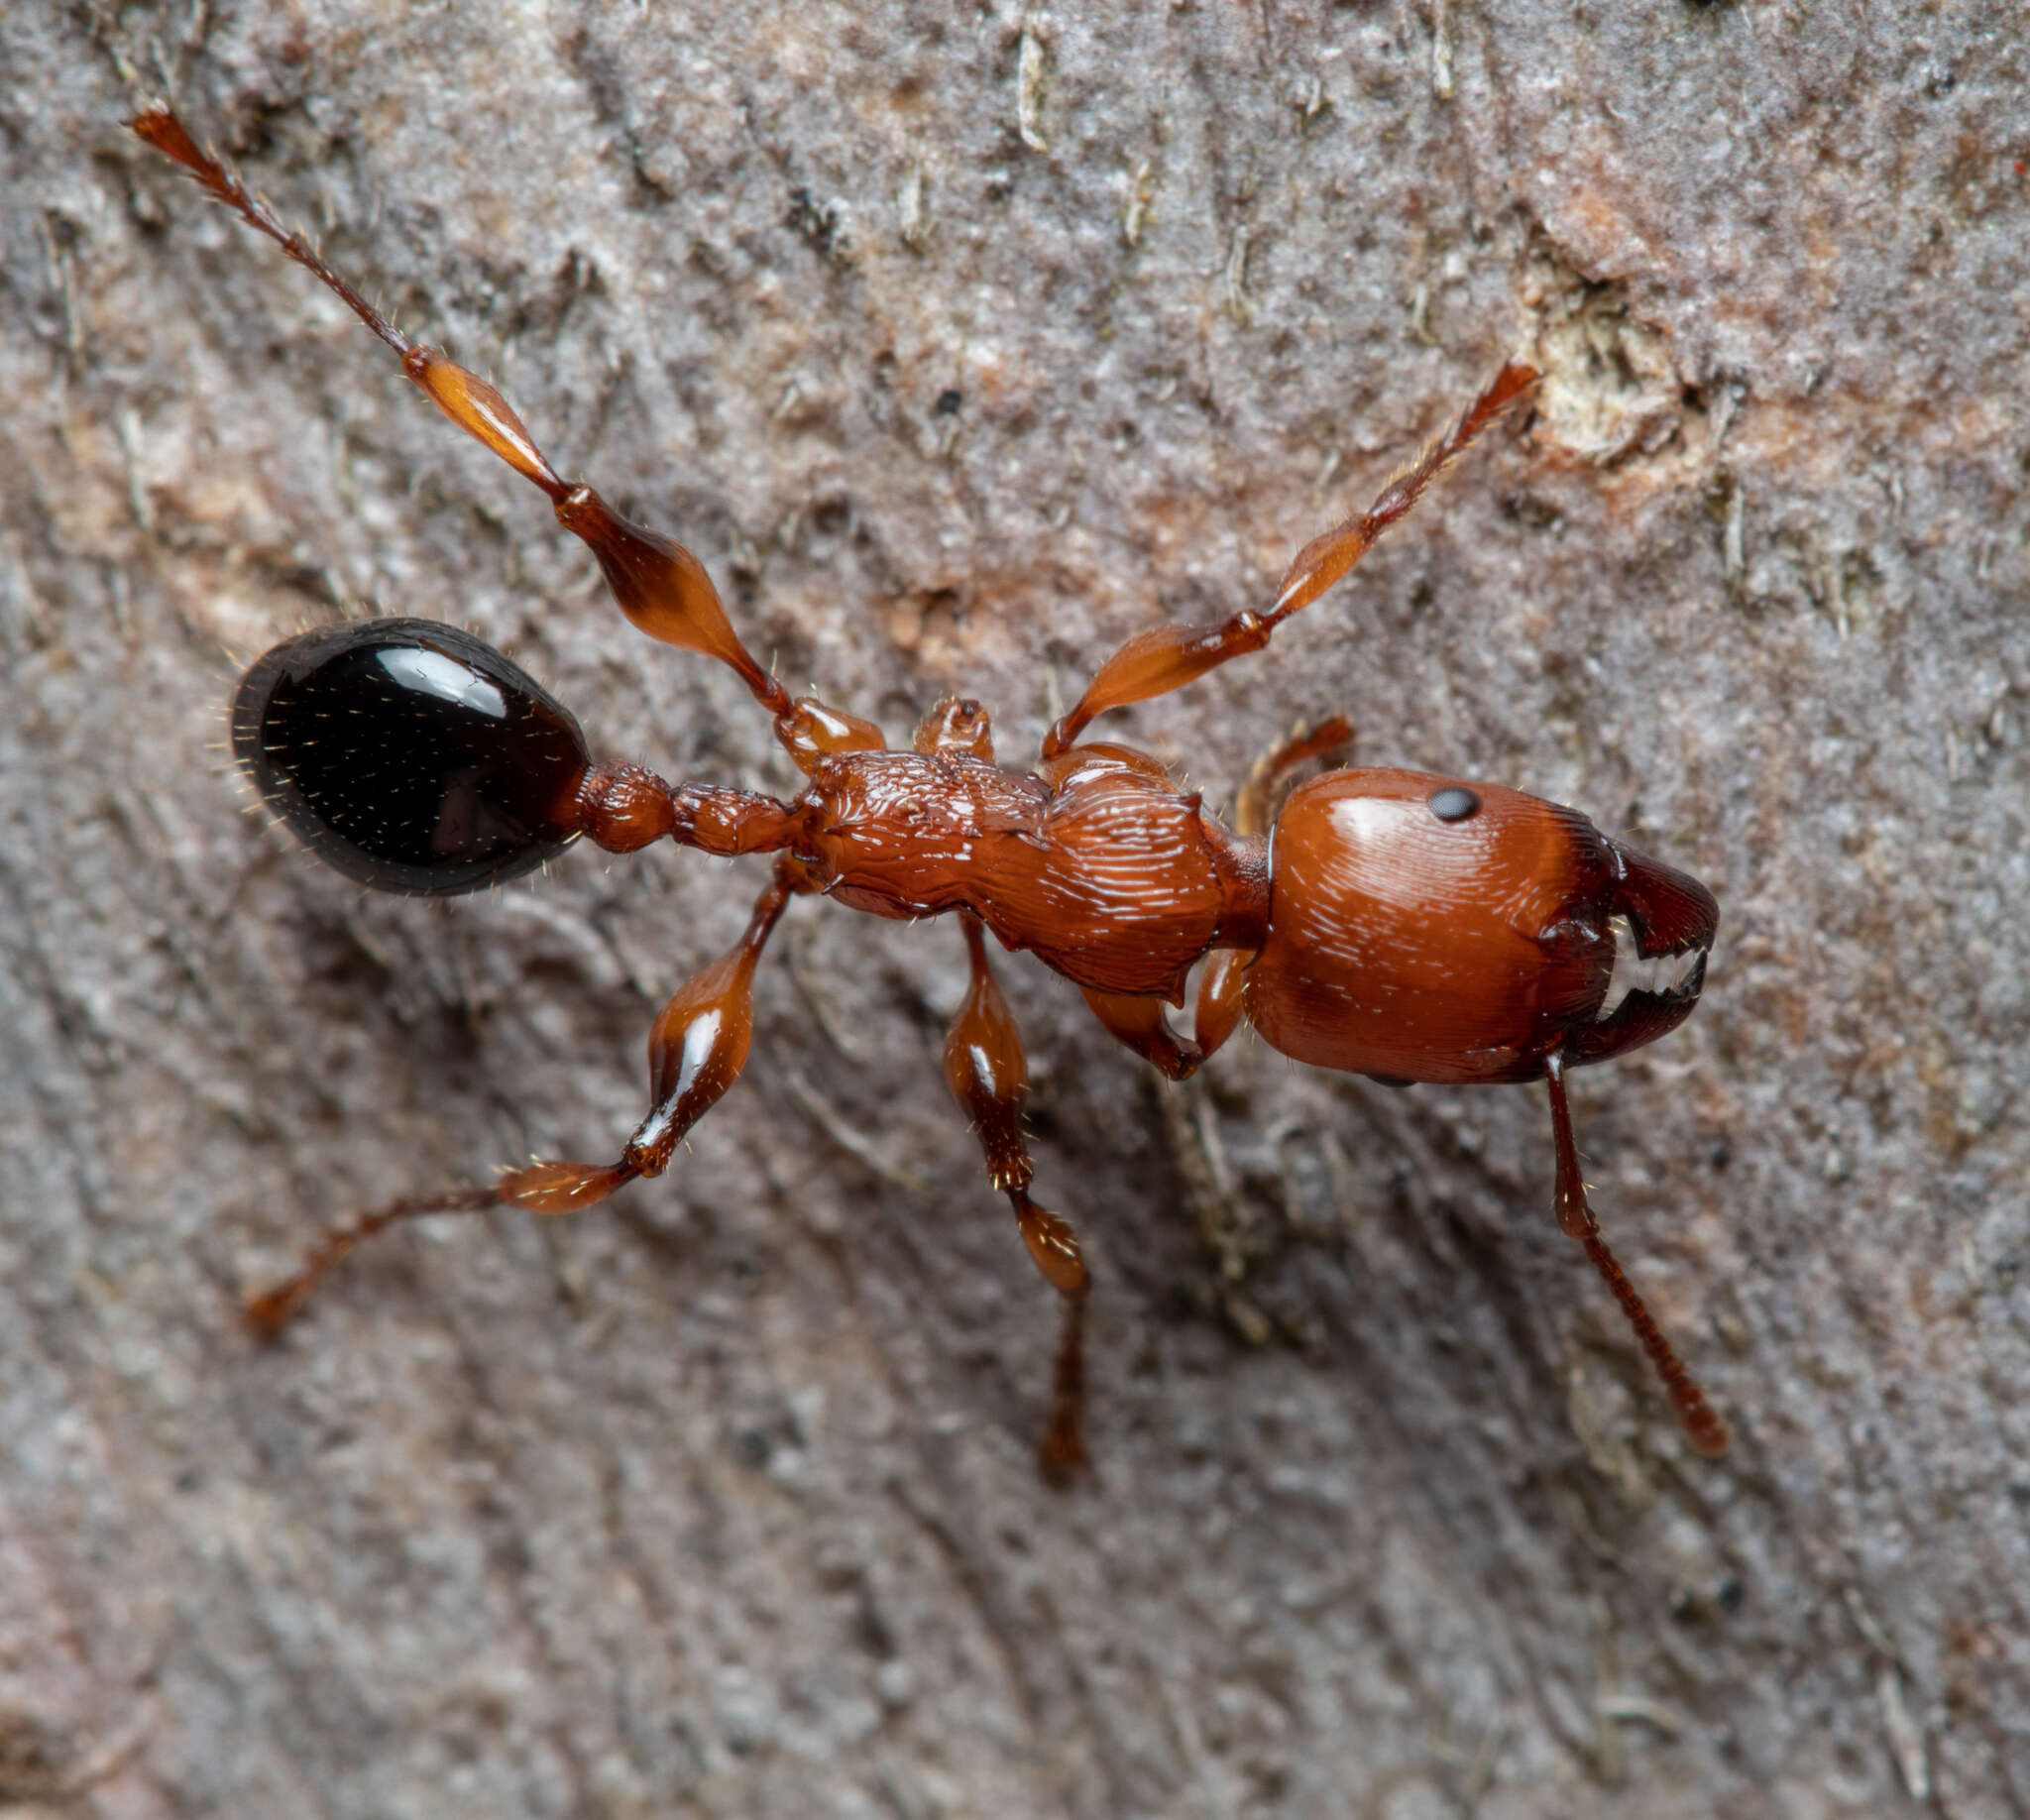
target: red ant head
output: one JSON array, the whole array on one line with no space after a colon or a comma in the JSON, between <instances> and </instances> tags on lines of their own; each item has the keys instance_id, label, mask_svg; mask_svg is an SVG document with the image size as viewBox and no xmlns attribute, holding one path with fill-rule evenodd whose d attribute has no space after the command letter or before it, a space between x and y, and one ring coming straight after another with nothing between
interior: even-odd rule
<instances>
[{"instance_id":1,"label":"red ant head","mask_svg":"<svg viewBox=\"0 0 2030 1820\"><path fill-rule=\"evenodd\" d=\"M1565 1061L1574 1066L1612 1059L1669 1033L1689 1015L1701 994L1707 958L1717 929L1718 905L1712 893L1695 878L1609 838L1606 842L1618 873L1609 898L1609 913L1616 940L1614 970L1595 1020L1572 1027L1561 1048Z\"/></svg>"}]
</instances>

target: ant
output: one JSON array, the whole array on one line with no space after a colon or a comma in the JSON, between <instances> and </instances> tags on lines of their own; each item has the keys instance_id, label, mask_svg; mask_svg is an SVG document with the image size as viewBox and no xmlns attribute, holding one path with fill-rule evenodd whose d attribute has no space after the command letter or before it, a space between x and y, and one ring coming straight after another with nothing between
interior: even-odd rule
<instances>
[{"instance_id":1,"label":"ant","mask_svg":"<svg viewBox=\"0 0 2030 1820\"><path fill-rule=\"evenodd\" d=\"M1061 1482L1084 1466L1082 1346L1089 1277L1072 1226L1031 1197L1034 1169L1021 1131L1027 1073L1021 1039L989 966L986 932L1072 981L1105 1031L1176 1081L1190 1076L1245 1021L1285 1056L1391 1083L1546 1083L1555 1157L1555 1212L1620 1302L1696 1450L1718 1455L1730 1435L1602 1240L1580 1173L1564 1076L1660 1038L1685 1020L1699 997L1719 907L1700 882L1602 834L1579 812L1501 786L1394 768L1330 769L1275 799L1298 766L1344 749L1350 730L1336 718L1291 739L1261 762L1225 828L1149 753L1081 737L1098 715L1171 692L1269 642L1276 627L1327 592L1478 437L1531 395L1539 374L1514 362L1373 503L1297 553L1271 605L1208 626L1163 624L1128 640L1049 732L1033 771L998 766L986 711L968 697L939 701L900 750L871 723L784 689L743 647L702 563L681 544L620 517L591 486L561 479L503 396L475 374L396 330L158 103L132 122L137 133L340 296L442 412L544 494L562 525L589 545L621 612L650 637L724 662L745 683L807 784L793 801L704 783L670 784L637 763L595 762L574 717L508 659L466 631L411 618L324 626L277 645L246 671L233 704L232 747L269 807L323 859L365 886L419 895L460 894L539 868L581 837L616 854L665 839L718 855L775 855L740 941L682 986L658 1015L649 1042L649 1111L613 1162L536 1161L493 1182L403 1198L328 1229L293 1276L246 1302L257 1328L279 1332L321 1277L370 1235L417 1215L505 1207L563 1216L667 1169L682 1138L737 1079L749 1049L753 971L790 899L816 893L873 915L912 920L956 912L969 959L969 986L950 1026L943 1067L1035 1265L1065 1306L1043 1468ZM1621 943L1652 967L1611 1007ZM1189 1038L1168 1019L1202 962Z\"/></svg>"}]
</instances>

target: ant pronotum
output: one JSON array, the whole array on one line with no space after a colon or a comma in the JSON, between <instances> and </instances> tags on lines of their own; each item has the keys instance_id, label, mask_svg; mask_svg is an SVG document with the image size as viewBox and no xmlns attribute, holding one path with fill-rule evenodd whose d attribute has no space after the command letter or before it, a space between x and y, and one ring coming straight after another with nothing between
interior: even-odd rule
<instances>
[{"instance_id":1,"label":"ant pronotum","mask_svg":"<svg viewBox=\"0 0 2030 1820\"><path fill-rule=\"evenodd\" d=\"M749 1046L753 969L790 898L812 892L892 919L958 913L971 981L949 1030L944 1067L1036 1266L1066 1304L1045 1468L1060 1477L1082 1465L1082 1326L1089 1278L1071 1224L1035 1201L1021 1119L1027 1078L1021 1040L993 976L983 935L1036 956L1078 987L1103 1029L1176 1081L1187 1077L1246 1020L1272 1046L1297 1060L1397 1083L1546 1082L1556 1161L1555 1211L1619 1300L1699 1452L1722 1452L1729 1435L1601 1239L1579 1171L1564 1072L1622 1054L1675 1029L1698 999L1718 905L1698 881L1603 836L1578 812L1504 787L1386 767L1327 770L1274 805L1279 781L1345 744L1345 724L1330 721L1270 755L1240 797L1230 832L1141 750L1078 739L1099 714L1166 694L1268 642L1274 629L1340 580L1453 459L1532 390L1537 374L1514 363L1368 509L1300 549L1270 606L1211 626L1161 625L1129 640L1050 731L1032 772L996 765L986 712L970 698L939 702L900 751L870 723L783 689L741 644L702 564L682 545L621 519L590 486L560 479L506 399L476 375L397 331L156 104L134 128L346 302L441 410L549 498L558 521L590 546L622 613L648 635L727 663L745 683L808 783L795 801L659 777L635 763L593 762L574 717L507 659L467 632L409 618L326 626L275 647L248 670L234 702L233 746L272 810L329 862L367 886L419 894L460 894L539 867L580 836L615 853L666 839L713 853L776 855L741 940L670 998L650 1035L650 1110L614 1162L535 1162L494 1182L401 1199L329 1230L293 1277L248 1301L256 1324L279 1330L324 1273L373 1232L421 1214L503 1207L565 1215L668 1168L680 1139L737 1079ZM1621 941L1658 974L1609 1005ZM1201 962L1191 1038L1166 1019Z\"/></svg>"}]
</instances>

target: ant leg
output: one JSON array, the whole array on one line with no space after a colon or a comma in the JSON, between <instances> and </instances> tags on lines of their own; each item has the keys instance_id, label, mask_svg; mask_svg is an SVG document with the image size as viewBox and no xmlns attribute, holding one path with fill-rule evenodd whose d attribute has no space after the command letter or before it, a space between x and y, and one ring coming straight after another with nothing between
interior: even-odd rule
<instances>
[{"instance_id":1,"label":"ant leg","mask_svg":"<svg viewBox=\"0 0 2030 1820\"><path fill-rule=\"evenodd\" d=\"M1699 1453L1713 1457L1725 1452L1731 1442L1728 1427L1662 1334L1648 1310L1600 1236L1581 1176L1563 1077L1564 1061L1555 1054L1545 1062L1556 1158L1556 1209L1561 1230L1579 1241L1620 1305L1663 1385L1689 1442Z\"/></svg>"},{"instance_id":2,"label":"ant leg","mask_svg":"<svg viewBox=\"0 0 2030 1820\"><path fill-rule=\"evenodd\" d=\"M758 898L739 944L681 987L660 1012L648 1041L652 1106L616 1162L601 1165L551 1160L505 1172L491 1188L467 1187L399 1200L331 1228L310 1250L295 1275L246 1300L246 1312L256 1328L273 1337L289 1321L316 1283L367 1238L392 1225L423 1214L510 1207L545 1215L563 1215L592 1206L631 1180L662 1175L682 1138L733 1084L745 1061L751 1036L753 973L759 955L791 896L810 888L798 863L786 859Z\"/></svg>"},{"instance_id":3,"label":"ant leg","mask_svg":"<svg viewBox=\"0 0 2030 1820\"><path fill-rule=\"evenodd\" d=\"M887 749L885 735L875 723L826 705L812 697L802 697L776 713L775 738L806 777L815 774L824 758L843 752Z\"/></svg>"},{"instance_id":4,"label":"ant leg","mask_svg":"<svg viewBox=\"0 0 2030 1820\"><path fill-rule=\"evenodd\" d=\"M640 629L663 641L717 658L736 671L765 709L780 718L792 709L789 694L760 668L733 631L715 588L699 560L683 546L620 518L591 488L561 479L514 411L495 388L439 351L411 341L370 305L354 286L325 264L300 233L285 228L221 163L199 149L168 105L158 101L132 122L137 135L186 170L215 200L230 208L332 290L400 359L404 373L456 424L549 497L560 523L589 543L621 610Z\"/></svg>"},{"instance_id":5,"label":"ant leg","mask_svg":"<svg viewBox=\"0 0 2030 1820\"><path fill-rule=\"evenodd\" d=\"M960 913L970 962L970 985L949 1029L944 1058L948 1084L973 1121L992 1186L1007 1194L1032 1261L1064 1301L1064 1320L1055 1371L1053 1413L1039 1455L1044 1477L1056 1484L1067 1483L1088 1464L1083 1425L1083 1331L1089 1280L1073 1229L1061 1216L1034 1203L1027 1193L1035 1172L1020 1131L1021 1108L1026 1092L1026 1063L1018 1031L989 967L980 919L970 911Z\"/></svg>"},{"instance_id":6,"label":"ant leg","mask_svg":"<svg viewBox=\"0 0 2030 1820\"><path fill-rule=\"evenodd\" d=\"M1344 757L1353 739L1352 725L1343 715L1333 715L1295 735L1260 757L1236 796L1233 820L1237 835L1256 840L1271 832L1277 807L1278 789L1292 771L1306 761ZM1255 953L1242 949L1218 949L1207 957L1196 994L1193 1018L1194 1035L1202 1056L1210 1056L1228 1040L1242 1017L1245 983Z\"/></svg>"},{"instance_id":7,"label":"ant leg","mask_svg":"<svg viewBox=\"0 0 2030 1820\"><path fill-rule=\"evenodd\" d=\"M1244 985L1254 951L1219 947L1206 957L1195 999L1192 1039L1181 1038L1170 1025L1160 998L1103 993L1081 988L1086 1004L1109 1034L1149 1062L1171 1081L1184 1081L1229 1039L1242 1017ZM1333 716L1297 734L1259 758L1235 799L1234 832L1251 840L1266 835L1272 823L1277 787L1294 768L1309 760L1341 753L1351 741L1352 728L1343 716Z\"/></svg>"},{"instance_id":8,"label":"ant leg","mask_svg":"<svg viewBox=\"0 0 2030 1820\"><path fill-rule=\"evenodd\" d=\"M413 342L377 311L351 284L327 265L299 232L286 229L221 162L200 150L167 103L157 102L132 121L137 135L187 171L205 190L331 289L401 362L404 373L448 418L547 496L559 522L591 547L619 607L639 629L660 641L712 657L733 668L775 721L777 738L807 774L830 752L884 747L879 728L808 698L797 700L761 668L733 631L715 586L699 559L683 545L620 517L589 485L562 480L508 401L495 388L436 349Z\"/></svg>"},{"instance_id":9,"label":"ant leg","mask_svg":"<svg viewBox=\"0 0 2030 1820\"><path fill-rule=\"evenodd\" d=\"M1258 758L1236 795L1233 819L1236 834L1252 839L1268 834L1274 821L1279 787L1297 766L1315 759L1342 759L1349 755L1355 734L1351 722L1337 713L1296 733Z\"/></svg>"},{"instance_id":10,"label":"ant leg","mask_svg":"<svg viewBox=\"0 0 2030 1820\"><path fill-rule=\"evenodd\" d=\"M1277 626L1318 598L1361 560L1383 531L1409 512L1432 481L1495 421L1528 395L1540 376L1525 364L1510 363L1445 434L1431 441L1413 463L1386 486L1367 511L1317 537L1301 549L1287 570L1274 604L1264 613L1247 610L1212 627L1167 623L1135 636L1106 661L1074 708L1052 728L1043 744L1046 761L1066 753L1093 718L1112 709L1158 697L1184 686L1233 657L1265 647Z\"/></svg>"},{"instance_id":11,"label":"ant leg","mask_svg":"<svg viewBox=\"0 0 2030 1820\"><path fill-rule=\"evenodd\" d=\"M1168 1081L1181 1081L1194 1074L1208 1052L1195 1040L1182 1037L1170 1026L1163 999L1150 995L1113 994L1080 987L1081 995L1096 1019L1110 1036L1154 1066Z\"/></svg>"}]
</instances>

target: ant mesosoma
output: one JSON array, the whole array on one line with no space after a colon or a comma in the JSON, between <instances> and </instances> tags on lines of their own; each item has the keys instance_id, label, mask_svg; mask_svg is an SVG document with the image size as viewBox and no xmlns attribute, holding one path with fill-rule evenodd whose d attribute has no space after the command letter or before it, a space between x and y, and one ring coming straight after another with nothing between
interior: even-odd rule
<instances>
[{"instance_id":1,"label":"ant mesosoma","mask_svg":"<svg viewBox=\"0 0 2030 1820\"><path fill-rule=\"evenodd\" d=\"M233 747L271 809L327 862L371 888L431 895L464 893L537 868L581 836L615 853L665 839L712 853L776 856L741 939L671 997L649 1038L650 1111L612 1163L538 1162L475 1186L401 1199L329 1230L293 1277L247 1302L262 1330L281 1329L317 1280L368 1235L419 1214L501 1207L570 1214L669 1166L679 1141L738 1077L749 1047L753 969L790 898L811 892L891 919L958 913L971 982L950 1026L944 1068L1035 1264L1066 1305L1044 1467L1061 1478L1082 1466L1082 1327L1089 1279L1071 1226L1035 1200L1021 1121L1027 1075L1021 1040L991 970L983 935L1032 953L1078 987L1103 1029L1175 1081L1186 1078L1246 1020L1271 1046L1299 1061L1399 1083L1546 1082L1555 1152L1555 1211L1621 1303L1696 1449L1719 1454L1729 1434L1601 1239L1579 1170L1564 1074L1662 1037L1696 1004L1719 912L1703 884L1601 834L1578 812L1505 787L1393 768L1330 769L1274 804L1279 781L1346 743L1345 724L1330 721L1264 759L1224 828L1148 753L1079 737L1099 714L1166 694L1268 642L1275 628L1338 582L1455 457L1532 391L1538 375L1514 363L1368 509L1300 549L1270 606L1207 627L1164 624L1129 639L1047 736L1034 771L1001 769L980 704L961 697L935 705L900 751L870 723L785 690L742 646L701 562L682 545L620 518L591 487L560 478L504 398L477 375L399 333L157 103L133 122L139 134L339 295L446 415L546 495L560 523L590 546L622 613L652 638L723 661L745 683L808 783L795 801L660 777L631 762L593 762L575 718L513 664L470 633L412 618L325 626L276 646L246 672L233 706ZM1663 974L1608 1005L1620 939ZM1190 1038L1166 1018L1202 962Z\"/></svg>"}]
</instances>

